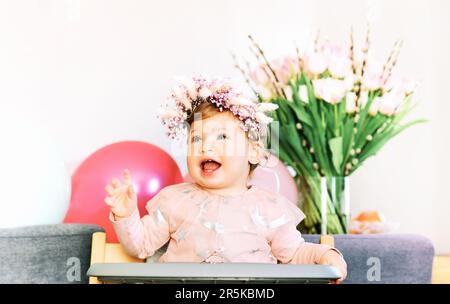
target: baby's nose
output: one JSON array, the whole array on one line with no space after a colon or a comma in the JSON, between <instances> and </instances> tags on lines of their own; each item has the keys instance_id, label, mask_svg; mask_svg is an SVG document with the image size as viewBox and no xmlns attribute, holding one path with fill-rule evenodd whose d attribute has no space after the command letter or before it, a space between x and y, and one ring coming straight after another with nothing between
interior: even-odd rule
<instances>
[{"instance_id":1,"label":"baby's nose","mask_svg":"<svg viewBox=\"0 0 450 304\"><path fill-rule=\"evenodd\" d=\"M202 148L202 152L213 152L215 148L214 144L212 140L205 140L204 142L203 140Z\"/></svg>"}]
</instances>

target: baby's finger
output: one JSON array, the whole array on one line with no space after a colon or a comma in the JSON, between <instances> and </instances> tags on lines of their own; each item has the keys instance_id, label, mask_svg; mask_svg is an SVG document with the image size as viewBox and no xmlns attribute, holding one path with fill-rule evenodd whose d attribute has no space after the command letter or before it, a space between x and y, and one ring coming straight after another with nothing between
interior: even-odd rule
<instances>
[{"instance_id":1,"label":"baby's finger","mask_svg":"<svg viewBox=\"0 0 450 304\"><path fill-rule=\"evenodd\" d=\"M131 174L129 170L127 169L125 169L123 173L124 179L125 184L128 185L132 185L131 178Z\"/></svg>"},{"instance_id":2,"label":"baby's finger","mask_svg":"<svg viewBox=\"0 0 450 304\"><path fill-rule=\"evenodd\" d=\"M112 198L108 196L108 197L105 198L104 201L108 206L113 207L115 206L114 202Z\"/></svg>"},{"instance_id":3,"label":"baby's finger","mask_svg":"<svg viewBox=\"0 0 450 304\"><path fill-rule=\"evenodd\" d=\"M115 178L112 180L112 184L115 189L120 188L122 186L119 180L120 179Z\"/></svg>"},{"instance_id":4,"label":"baby's finger","mask_svg":"<svg viewBox=\"0 0 450 304\"><path fill-rule=\"evenodd\" d=\"M109 183L106 187L105 185L105 189L108 194L109 195L113 195L114 193L114 189Z\"/></svg>"},{"instance_id":5,"label":"baby's finger","mask_svg":"<svg viewBox=\"0 0 450 304\"><path fill-rule=\"evenodd\" d=\"M127 188L127 195L130 196L135 193L134 192L134 191L132 186L130 184Z\"/></svg>"},{"instance_id":6,"label":"baby's finger","mask_svg":"<svg viewBox=\"0 0 450 304\"><path fill-rule=\"evenodd\" d=\"M127 190L127 194L128 198L129 198L134 201L138 200L137 199L137 197L134 191L133 186L129 185L131 186L128 186Z\"/></svg>"}]
</instances>

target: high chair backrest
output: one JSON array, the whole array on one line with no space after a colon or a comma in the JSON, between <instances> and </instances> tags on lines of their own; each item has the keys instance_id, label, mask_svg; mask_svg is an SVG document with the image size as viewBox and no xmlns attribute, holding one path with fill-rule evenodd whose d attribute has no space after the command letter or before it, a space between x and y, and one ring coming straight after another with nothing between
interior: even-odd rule
<instances>
[{"instance_id":1,"label":"high chair backrest","mask_svg":"<svg viewBox=\"0 0 450 304\"><path fill-rule=\"evenodd\" d=\"M92 239L91 265L98 263L134 263L157 262L161 255L166 251L168 243L162 247L152 256L147 259L141 259L128 255L120 243L106 243L106 232L94 232ZM333 236L325 235L321 236L320 243L325 244L332 246L334 245L334 241ZM89 277L89 284L103 284L95 277Z\"/></svg>"}]
</instances>

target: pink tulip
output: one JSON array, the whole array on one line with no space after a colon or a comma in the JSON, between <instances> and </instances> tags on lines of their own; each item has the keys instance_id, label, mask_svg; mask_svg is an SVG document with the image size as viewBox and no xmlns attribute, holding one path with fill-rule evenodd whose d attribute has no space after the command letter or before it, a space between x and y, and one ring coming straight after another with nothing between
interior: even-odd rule
<instances>
[{"instance_id":1,"label":"pink tulip","mask_svg":"<svg viewBox=\"0 0 450 304\"><path fill-rule=\"evenodd\" d=\"M379 109L380 113L381 113L388 116L395 114L396 110L402 105L404 98L404 94L400 92L396 91L392 91L383 95L380 102Z\"/></svg>"},{"instance_id":2,"label":"pink tulip","mask_svg":"<svg viewBox=\"0 0 450 304\"><path fill-rule=\"evenodd\" d=\"M305 55L304 60L304 66L305 70L314 75L318 75L324 72L327 68L328 64L326 56L324 54L320 53L312 52L310 52Z\"/></svg>"},{"instance_id":3,"label":"pink tulip","mask_svg":"<svg viewBox=\"0 0 450 304\"><path fill-rule=\"evenodd\" d=\"M271 62L271 66L274 70L280 82L284 85L288 84L289 79L290 79L297 73L298 73L299 68L298 67L298 60L288 56L286 57L279 58Z\"/></svg>"},{"instance_id":4,"label":"pink tulip","mask_svg":"<svg viewBox=\"0 0 450 304\"><path fill-rule=\"evenodd\" d=\"M352 64L349 58L335 57L331 57L330 60L329 64L328 69L332 76L337 77L335 78L340 78L344 77L348 75L352 72Z\"/></svg>"},{"instance_id":5,"label":"pink tulip","mask_svg":"<svg viewBox=\"0 0 450 304\"><path fill-rule=\"evenodd\" d=\"M388 91L394 91L401 92L407 95L412 94L416 88L417 86L417 82L412 80L413 79L405 78L391 77L388 81L385 86L385 90Z\"/></svg>"},{"instance_id":6,"label":"pink tulip","mask_svg":"<svg viewBox=\"0 0 450 304\"><path fill-rule=\"evenodd\" d=\"M265 85L269 80L269 79L266 72L265 71L263 66L260 66L251 72L250 75L249 74L251 80L255 83L259 85Z\"/></svg>"},{"instance_id":7,"label":"pink tulip","mask_svg":"<svg viewBox=\"0 0 450 304\"><path fill-rule=\"evenodd\" d=\"M383 70L383 66L381 63L374 61L368 61L365 68L362 83L365 88L371 91L374 91L380 88L381 88L383 80L382 77Z\"/></svg>"}]
</instances>

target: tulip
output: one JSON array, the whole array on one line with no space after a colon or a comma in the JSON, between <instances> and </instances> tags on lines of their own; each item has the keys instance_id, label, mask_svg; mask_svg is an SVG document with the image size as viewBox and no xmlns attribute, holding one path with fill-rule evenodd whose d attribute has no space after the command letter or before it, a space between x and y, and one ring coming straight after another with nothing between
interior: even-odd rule
<instances>
[{"instance_id":1,"label":"tulip","mask_svg":"<svg viewBox=\"0 0 450 304\"><path fill-rule=\"evenodd\" d=\"M263 100L269 100L271 99L273 95L271 91L265 86L259 86L255 89Z\"/></svg>"},{"instance_id":2,"label":"tulip","mask_svg":"<svg viewBox=\"0 0 450 304\"><path fill-rule=\"evenodd\" d=\"M283 90L285 94L288 101L292 101L293 99L293 92L290 86L287 86L283 88Z\"/></svg>"},{"instance_id":3,"label":"tulip","mask_svg":"<svg viewBox=\"0 0 450 304\"><path fill-rule=\"evenodd\" d=\"M337 77L335 78L340 78L344 77L352 72L351 66L352 64L349 58L332 57L329 64L328 69L332 76Z\"/></svg>"},{"instance_id":4,"label":"tulip","mask_svg":"<svg viewBox=\"0 0 450 304\"><path fill-rule=\"evenodd\" d=\"M359 103L360 103L362 107L365 107L366 103L367 105L368 99L368 91L364 91L366 90L362 91L361 91L359 99Z\"/></svg>"},{"instance_id":5,"label":"tulip","mask_svg":"<svg viewBox=\"0 0 450 304\"><path fill-rule=\"evenodd\" d=\"M326 58L324 54L313 52L311 52L306 54L304 58L304 68L309 72L314 75L318 75L322 73L326 70L328 65L327 62Z\"/></svg>"},{"instance_id":6,"label":"tulip","mask_svg":"<svg viewBox=\"0 0 450 304\"><path fill-rule=\"evenodd\" d=\"M307 86L305 85L300 85L299 88L299 96L301 100L302 101L306 103L310 102L309 101L308 92Z\"/></svg>"},{"instance_id":7,"label":"tulip","mask_svg":"<svg viewBox=\"0 0 450 304\"><path fill-rule=\"evenodd\" d=\"M396 91L392 91L387 93L381 98L379 109L380 113L381 113L388 116L395 114L396 110L400 107L402 103L404 98L404 94L400 92Z\"/></svg>"},{"instance_id":8,"label":"tulip","mask_svg":"<svg viewBox=\"0 0 450 304\"><path fill-rule=\"evenodd\" d=\"M346 113L353 113L356 109L356 94L353 92L348 92L346 96Z\"/></svg>"},{"instance_id":9,"label":"tulip","mask_svg":"<svg viewBox=\"0 0 450 304\"><path fill-rule=\"evenodd\" d=\"M380 63L373 60L372 61L367 63L364 73L362 81L363 86L367 89L371 91L374 91L382 87L383 81L382 77L383 69L383 65Z\"/></svg>"},{"instance_id":10,"label":"tulip","mask_svg":"<svg viewBox=\"0 0 450 304\"><path fill-rule=\"evenodd\" d=\"M313 84L316 97L320 98L327 102L332 104L336 104L341 101L346 94L347 93L345 83L344 81L330 78L324 78L326 79L313 80Z\"/></svg>"},{"instance_id":11,"label":"tulip","mask_svg":"<svg viewBox=\"0 0 450 304\"><path fill-rule=\"evenodd\" d=\"M376 97L372 102L371 107L370 105L369 113L370 115L374 116L378 113L380 102L381 104L381 97Z\"/></svg>"},{"instance_id":12,"label":"tulip","mask_svg":"<svg viewBox=\"0 0 450 304\"><path fill-rule=\"evenodd\" d=\"M267 75L267 74L264 69L265 69L262 65L251 72L249 76L253 82L259 85L263 85L268 83L269 79Z\"/></svg>"},{"instance_id":13,"label":"tulip","mask_svg":"<svg viewBox=\"0 0 450 304\"><path fill-rule=\"evenodd\" d=\"M403 78L391 77L388 81L385 86L385 90L388 91L395 91L403 93L407 95L409 95L413 93L417 86L417 82L414 81L408 78Z\"/></svg>"}]
</instances>

